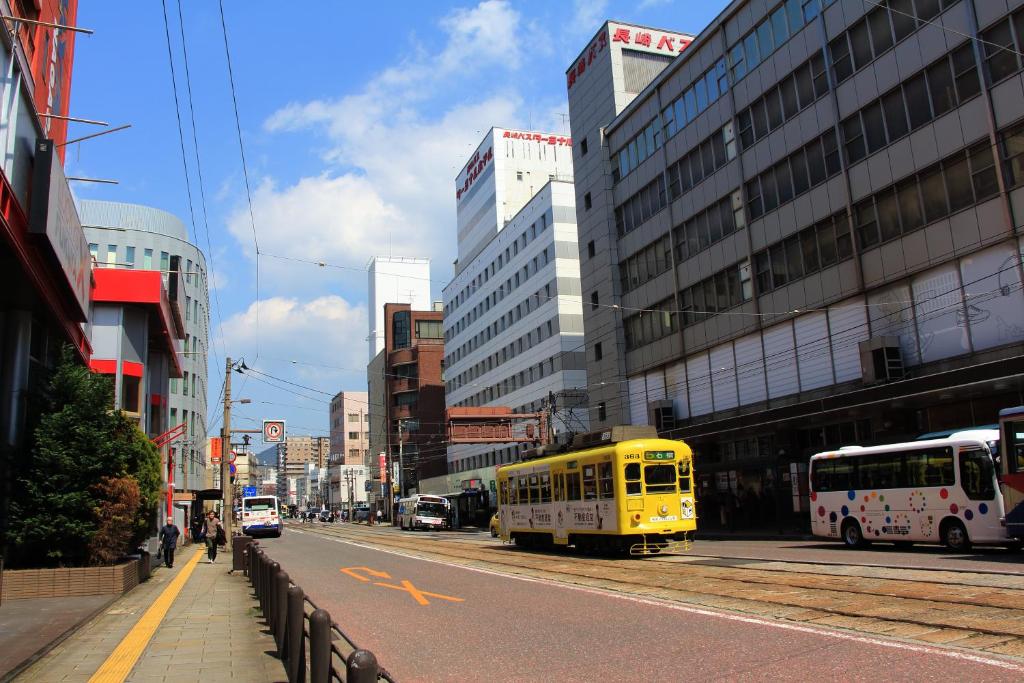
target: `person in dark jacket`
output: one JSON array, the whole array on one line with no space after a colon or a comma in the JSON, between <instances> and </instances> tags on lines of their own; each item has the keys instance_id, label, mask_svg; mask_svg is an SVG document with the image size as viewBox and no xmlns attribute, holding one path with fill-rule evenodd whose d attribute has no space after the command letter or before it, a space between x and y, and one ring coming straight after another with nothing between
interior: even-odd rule
<instances>
[{"instance_id":1,"label":"person in dark jacket","mask_svg":"<svg viewBox=\"0 0 1024 683\"><path fill-rule=\"evenodd\" d=\"M180 535L180 529L174 524L172 519L168 517L165 524L159 531L159 539L162 545L165 564L169 568L173 567L174 557L177 541Z\"/></svg>"}]
</instances>

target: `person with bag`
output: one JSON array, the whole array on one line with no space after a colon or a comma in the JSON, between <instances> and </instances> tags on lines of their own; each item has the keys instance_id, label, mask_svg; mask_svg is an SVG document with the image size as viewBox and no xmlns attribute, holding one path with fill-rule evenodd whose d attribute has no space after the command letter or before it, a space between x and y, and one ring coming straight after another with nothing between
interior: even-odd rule
<instances>
[{"instance_id":1,"label":"person with bag","mask_svg":"<svg viewBox=\"0 0 1024 683\"><path fill-rule=\"evenodd\" d=\"M169 516L164 526L160 528L159 535L160 545L163 557L166 567L173 568L174 557L177 541L180 535L180 531Z\"/></svg>"},{"instance_id":2,"label":"person with bag","mask_svg":"<svg viewBox=\"0 0 1024 683\"><path fill-rule=\"evenodd\" d=\"M210 511L203 526L202 532L204 537L210 564L215 563L218 545L221 545L220 541L224 536L224 531L220 521L214 511Z\"/></svg>"}]
</instances>

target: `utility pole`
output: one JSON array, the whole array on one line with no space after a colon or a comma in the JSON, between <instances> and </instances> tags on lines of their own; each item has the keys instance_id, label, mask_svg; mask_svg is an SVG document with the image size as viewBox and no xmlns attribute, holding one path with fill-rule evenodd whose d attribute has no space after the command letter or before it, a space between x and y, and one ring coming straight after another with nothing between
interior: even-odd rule
<instances>
[{"instance_id":1,"label":"utility pole","mask_svg":"<svg viewBox=\"0 0 1024 683\"><path fill-rule=\"evenodd\" d=\"M231 432L230 420L231 402L231 378L232 362L231 358L226 358L225 372L221 458L221 487L223 500L222 523L226 538L231 542L233 527L233 487L230 482L230 470L229 463Z\"/></svg>"},{"instance_id":2,"label":"utility pole","mask_svg":"<svg viewBox=\"0 0 1024 683\"><path fill-rule=\"evenodd\" d=\"M354 471L350 469L347 469L345 475L348 497L348 518L349 522L353 521L352 517L353 513L353 495L354 475Z\"/></svg>"},{"instance_id":3,"label":"utility pole","mask_svg":"<svg viewBox=\"0 0 1024 683\"><path fill-rule=\"evenodd\" d=\"M399 468L397 480L399 491L399 495L400 499L405 497L404 482L404 455L403 444L404 446L403 436L404 420L400 418L398 422L399 430Z\"/></svg>"}]
</instances>

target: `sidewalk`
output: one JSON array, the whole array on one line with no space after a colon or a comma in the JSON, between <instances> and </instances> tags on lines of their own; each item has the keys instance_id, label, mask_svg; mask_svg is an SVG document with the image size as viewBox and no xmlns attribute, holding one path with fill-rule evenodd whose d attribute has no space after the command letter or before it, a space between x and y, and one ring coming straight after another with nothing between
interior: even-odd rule
<instances>
[{"instance_id":1,"label":"sidewalk","mask_svg":"<svg viewBox=\"0 0 1024 683\"><path fill-rule=\"evenodd\" d=\"M198 546L180 549L174 568L156 571L152 578L116 601L100 615L28 668L17 680L55 682L86 682L102 668L111 674L102 679L113 681L180 681L184 680L269 682L283 680L285 672L281 663L274 655L276 647L259 619L247 580L240 571L229 575L230 555L221 553L216 564L209 564ZM183 572L191 572L184 584L174 582Z\"/></svg>"}]
</instances>

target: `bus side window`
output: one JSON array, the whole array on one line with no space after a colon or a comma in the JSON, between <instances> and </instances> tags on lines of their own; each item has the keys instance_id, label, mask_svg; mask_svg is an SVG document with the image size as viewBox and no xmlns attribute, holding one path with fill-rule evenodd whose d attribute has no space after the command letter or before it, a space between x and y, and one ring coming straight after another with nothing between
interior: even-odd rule
<instances>
[{"instance_id":1,"label":"bus side window","mask_svg":"<svg viewBox=\"0 0 1024 683\"><path fill-rule=\"evenodd\" d=\"M583 470L583 500L593 500L597 499L596 469L594 465L584 465Z\"/></svg>"},{"instance_id":2,"label":"bus side window","mask_svg":"<svg viewBox=\"0 0 1024 683\"><path fill-rule=\"evenodd\" d=\"M811 466L811 479L814 492L829 492L834 490L832 487L832 475L836 461L834 460L814 460Z\"/></svg>"},{"instance_id":3,"label":"bus side window","mask_svg":"<svg viewBox=\"0 0 1024 683\"><path fill-rule=\"evenodd\" d=\"M547 503L551 502L551 488L550 473L542 473L540 476L540 497L539 499L541 503Z\"/></svg>"},{"instance_id":4,"label":"bus side window","mask_svg":"<svg viewBox=\"0 0 1024 683\"><path fill-rule=\"evenodd\" d=\"M614 498L614 492L612 466L611 462L604 462L598 464L599 484L599 488L600 498L605 499L610 499Z\"/></svg>"},{"instance_id":5,"label":"bus side window","mask_svg":"<svg viewBox=\"0 0 1024 683\"><path fill-rule=\"evenodd\" d=\"M581 500L581 496L580 475L578 471L566 472L566 483L567 501L577 501Z\"/></svg>"},{"instance_id":6,"label":"bus side window","mask_svg":"<svg viewBox=\"0 0 1024 683\"><path fill-rule=\"evenodd\" d=\"M681 460L678 465L678 483L680 492L690 492L691 488L690 469L690 462L687 460Z\"/></svg>"},{"instance_id":7,"label":"bus side window","mask_svg":"<svg viewBox=\"0 0 1024 683\"><path fill-rule=\"evenodd\" d=\"M624 469L624 476L626 484L626 491L627 495L641 495L642 491L641 478L641 464L633 462L626 465Z\"/></svg>"}]
</instances>

